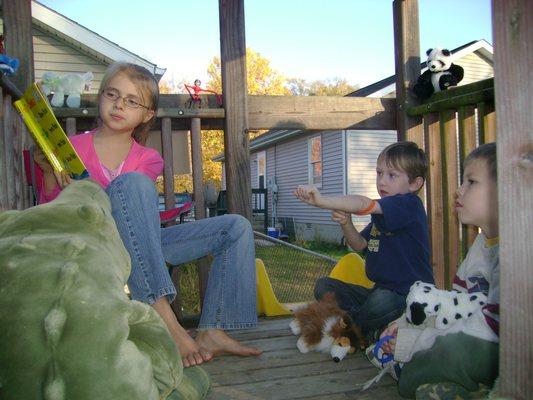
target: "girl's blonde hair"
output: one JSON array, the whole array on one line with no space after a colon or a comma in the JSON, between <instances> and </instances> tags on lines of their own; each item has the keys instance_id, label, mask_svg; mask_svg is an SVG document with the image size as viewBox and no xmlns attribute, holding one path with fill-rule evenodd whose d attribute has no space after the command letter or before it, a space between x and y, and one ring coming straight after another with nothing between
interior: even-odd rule
<instances>
[{"instance_id":1,"label":"girl's blonde hair","mask_svg":"<svg viewBox=\"0 0 533 400\"><path fill-rule=\"evenodd\" d=\"M140 93L142 104L154 112L153 117L148 121L137 126L132 133L132 137L139 143L144 144L151 126L156 117L156 113L159 96L159 90L158 83L152 73L147 69L141 66L132 63L124 62L118 62L109 66L101 82L98 97L98 106L100 103L102 92L113 78L119 74L125 74L136 86Z\"/></svg>"}]
</instances>

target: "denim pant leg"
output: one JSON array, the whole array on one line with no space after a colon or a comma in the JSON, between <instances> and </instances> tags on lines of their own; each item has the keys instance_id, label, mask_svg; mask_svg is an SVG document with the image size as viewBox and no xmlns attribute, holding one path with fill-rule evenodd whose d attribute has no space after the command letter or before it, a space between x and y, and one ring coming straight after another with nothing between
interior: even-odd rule
<instances>
[{"instance_id":1,"label":"denim pant leg","mask_svg":"<svg viewBox=\"0 0 533 400\"><path fill-rule=\"evenodd\" d=\"M213 255L214 259L211 265L199 328L237 329L251 327L257 325L255 251L252 228L248 220L238 215L226 215L168 227L162 229L161 242L165 260L174 265L190 261L209 254Z\"/></svg>"},{"instance_id":2,"label":"denim pant leg","mask_svg":"<svg viewBox=\"0 0 533 400\"><path fill-rule=\"evenodd\" d=\"M406 304L406 296L402 295L390 290L378 287L374 287L370 292L365 303L356 309L353 309L350 313L355 323L359 325L363 332L367 333L371 331L377 330L382 328L402 315L405 310Z\"/></svg>"},{"instance_id":3,"label":"denim pant leg","mask_svg":"<svg viewBox=\"0 0 533 400\"><path fill-rule=\"evenodd\" d=\"M132 267L128 285L133 299L151 304L161 297L168 296L169 302L174 299L176 291L169 274L163 255L161 245L161 230L158 209L158 197L154 184L147 176L134 172L130 172L119 176L111 182L106 191L111 201L113 217L123 242L130 255Z\"/></svg>"}]
</instances>

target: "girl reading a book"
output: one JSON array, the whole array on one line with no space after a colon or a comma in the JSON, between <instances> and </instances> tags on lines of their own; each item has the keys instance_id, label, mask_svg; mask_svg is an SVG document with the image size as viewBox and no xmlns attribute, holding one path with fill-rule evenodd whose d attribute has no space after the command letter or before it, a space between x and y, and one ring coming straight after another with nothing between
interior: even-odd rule
<instances>
[{"instance_id":1,"label":"girl reading a book","mask_svg":"<svg viewBox=\"0 0 533 400\"><path fill-rule=\"evenodd\" d=\"M246 346L228 336L223 330L246 328L256 326L255 259L252 229L248 220L238 215L227 215L169 227L161 228L158 211L158 195L153 182L163 169L163 161L159 153L142 145L155 117L159 93L157 81L147 69L130 63L116 63L109 67L102 81L98 97L100 125L95 130L70 137L73 146L86 167L92 179L103 187L111 200L113 217L125 246L131 257L132 269L128 284L133 299L150 304L161 316L178 346L185 366L197 365L219 354L227 353L245 356L262 354L259 349ZM167 262L174 265L188 262L209 254L213 256L198 332L194 340L178 322L170 306L176 294L166 266ZM40 170L37 174L41 202L51 201L71 179L67 175L55 173L39 150L34 157Z\"/></svg>"}]
</instances>

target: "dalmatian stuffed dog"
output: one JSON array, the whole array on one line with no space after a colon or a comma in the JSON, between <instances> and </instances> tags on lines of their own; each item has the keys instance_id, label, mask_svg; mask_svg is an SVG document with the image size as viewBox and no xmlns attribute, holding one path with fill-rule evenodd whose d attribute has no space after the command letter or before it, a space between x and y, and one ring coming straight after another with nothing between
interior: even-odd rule
<instances>
[{"instance_id":1,"label":"dalmatian stuffed dog","mask_svg":"<svg viewBox=\"0 0 533 400\"><path fill-rule=\"evenodd\" d=\"M411 287L406 302L406 316L407 322L417 326L425 323L429 317L435 316L435 326L439 329L445 329L449 327L459 320L470 317L474 311L478 310L487 303L487 296L481 292L475 293L459 292L454 290L450 291L437 289L433 284L417 281Z\"/></svg>"}]
</instances>

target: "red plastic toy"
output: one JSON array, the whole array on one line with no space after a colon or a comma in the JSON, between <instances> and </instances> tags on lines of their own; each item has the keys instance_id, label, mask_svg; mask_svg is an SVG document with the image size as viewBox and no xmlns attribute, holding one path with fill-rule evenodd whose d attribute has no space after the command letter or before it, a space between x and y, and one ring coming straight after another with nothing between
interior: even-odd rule
<instances>
[{"instance_id":1,"label":"red plastic toy","mask_svg":"<svg viewBox=\"0 0 533 400\"><path fill-rule=\"evenodd\" d=\"M201 82L198 78L194 81L194 85L184 85L191 98L190 103L190 107L197 103L200 108L202 100L200 96L201 93L211 93L215 95L217 99L219 106L222 106L222 100L221 95L211 90L200 88Z\"/></svg>"}]
</instances>

